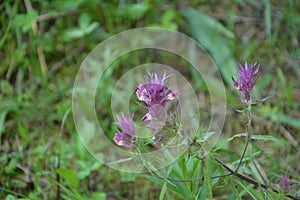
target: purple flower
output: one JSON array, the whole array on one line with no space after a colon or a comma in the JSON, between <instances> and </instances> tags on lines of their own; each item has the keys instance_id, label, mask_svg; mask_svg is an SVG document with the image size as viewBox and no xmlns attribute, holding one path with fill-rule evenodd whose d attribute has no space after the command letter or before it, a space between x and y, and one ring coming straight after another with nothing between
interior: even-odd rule
<instances>
[{"instance_id":1,"label":"purple flower","mask_svg":"<svg viewBox=\"0 0 300 200\"><path fill-rule=\"evenodd\" d=\"M252 90L256 82L255 76L258 72L260 67L261 66L256 63L248 65L247 63L247 61L243 67L240 63L239 66L240 68L238 74L233 74L232 78L234 86L242 93L243 97L243 103L248 104L248 105L252 104ZM239 78L239 80L235 80L233 76L238 76Z\"/></svg>"},{"instance_id":2,"label":"purple flower","mask_svg":"<svg viewBox=\"0 0 300 200\"><path fill-rule=\"evenodd\" d=\"M124 146L130 148L134 147L135 145L136 138L135 135L135 129L133 119L133 114L130 116L125 116L122 112L120 116L117 116L117 120L116 124L118 124L121 130L116 133L113 139L119 146Z\"/></svg>"},{"instance_id":3,"label":"purple flower","mask_svg":"<svg viewBox=\"0 0 300 200\"><path fill-rule=\"evenodd\" d=\"M287 175L284 175L282 179L281 186L281 187L284 191L288 191L288 189L290 185L290 181Z\"/></svg>"},{"instance_id":4,"label":"purple flower","mask_svg":"<svg viewBox=\"0 0 300 200\"><path fill-rule=\"evenodd\" d=\"M136 92L137 98L142 101L144 101L148 110L154 105L160 105L164 107L167 101L175 99L176 95L176 93L171 91L171 89L166 87L165 84L166 79L170 77L166 75L166 71L162 76L157 75L156 73L152 73L148 72L149 76L150 77L145 77L145 84L140 84ZM150 112L148 112L142 119L142 121L148 121L152 119Z\"/></svg>"}]
</instances>

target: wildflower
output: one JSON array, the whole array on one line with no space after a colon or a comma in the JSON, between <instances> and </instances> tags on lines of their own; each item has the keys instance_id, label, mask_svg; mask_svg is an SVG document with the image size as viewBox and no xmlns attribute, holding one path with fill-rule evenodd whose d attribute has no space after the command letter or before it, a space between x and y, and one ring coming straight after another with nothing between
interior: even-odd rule
<instances>
[{"instance_id":1,"label":"wildflower","mask_svg":"<svg viewBox=\"0 0 300 200\"><path fill-rule=\"evenodd\" d=\"M171 89L166 87L165 84L166 79L170 77L166 75L166 71L162 76L157 75L156 73L152 73L148 72L149 76L150 77L145 77L145 81L146 83L144 85L140 84L136 92L137 97L140 101L144 101L148 110L150 110L151 106L156 105L160 105L164 107L167 101L175 99L176 95L176 93L171 91ZM149 111L142 119L142 121L148 121L152 119L153 117Z\"/></svg>"},{"instance_id":2,"label":"wildflower","mask_svg":"<svg viewBox=\"0 0 300 200\"><path fill-rule=\"evenodd\" d=\"M121 130L116 133L113 139L119 146L124 146L130 148L134 147L135 145L136 138L135 135L135 129L133 119L133 114L130 116L125 116L122 112L120 116L117 116L117 120L116 124L118 124Z\"/></svg>"},{"instance_id":3,"label":"wildflower","mask_svg":"<svg viewBox=\"0 0 300 200\"><path fill-rule=\"evenodd\" d=\"M243 97L243 103L248 104L248 105L252 104L252 90L256 82L255 76L258 72L260 67L261 66L256 63L248 65L247 63L247 61L243 67L240 63L239 66L240 68L238 74L233 74L232 78L234 86L242 93ZM238 76L239 78L239 80L235 80L233 76Z\"/></svg>"},{"instance_id":4,"label":"wildflower","mask_svg":"<svg viewBox=\"0 0 300 200\"><path fill-rule=\"evenodd\" d=\"M284 191L288 191L288 189L290 185L290 181L287 175L284 175L281 182L281 187Z\"/></svg>"}]
</instances>

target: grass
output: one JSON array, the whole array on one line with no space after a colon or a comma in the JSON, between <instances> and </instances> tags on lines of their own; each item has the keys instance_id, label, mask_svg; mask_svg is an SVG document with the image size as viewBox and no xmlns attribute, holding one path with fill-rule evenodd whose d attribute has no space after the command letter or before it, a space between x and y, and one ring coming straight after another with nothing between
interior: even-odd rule
<instances>
[{"instance_id":1,"label":"grass","mask_svg":"<svg viewBox=\"0 0 300 200\"><path fill-rule=\"evenodd\" d=\"M260 99L271 96L268 100L257 106L253 113L253 132L258 135L272 136L284 144L284 148L272 140L257 140L253 149L260 154L257 159L273 186L279 188L283 175L287 174L292 181L290 192L296 192L299 188L299 139L300 128L298 122L300 118L299 62L300 6L298 1L275 2L271 1L255 2L245 0L227 1L146 1L138 3L134 1L77 1L73 0L55 1L6 0L0 3L0 50L0 166L0 198L49 199L154 199L162 198L180 199L179 195L163 186L163 194L160 186L139 175L134 176L111 169L96 161L82 145L75 128L72 113L71 104L72 88L76 74L83 60L94 47L105 39L123 31L138 27L155 26L177 30L192 37L204 46L221 70L226 87L228 103L226 124L222 134L222 141L244 131L245 116L235 111L239 96L230 83L230 74L236 70L237 62L258 62L262 66L255 90L256 97ZM105 88L98 88L96 111L103 130L112 138L115 128L108 100L113 86L121 75L133 66L140 63L139 59L131 60L125 55L113 64L113 71L106 71L107 77L103 79ZM229 179L205 186L213 188L213 194L216 199L234 199L234 193L247 198L258 195L246 183ZM233 162L239 158L242 147L243 137L237 137L216 152L229 162ZM187 67L180 71L192 82L204 101L209 101L208 89L197 79L198 75ZM164 52L155 53L143 52L134 57L141 58L147 54L150 61L160 56L161 61L171 66L179 63L185 66L186 62L175 56L171 56ZM248 165L243 165L241 171L250 176L252 172ZM208 118L205 113L211 108L202 103L203 118ZM201 194L207 193L206 189L200 184L192 187L200 189ZM235 187L231 193L231 186Z\"/></svg>"}]
</instances>

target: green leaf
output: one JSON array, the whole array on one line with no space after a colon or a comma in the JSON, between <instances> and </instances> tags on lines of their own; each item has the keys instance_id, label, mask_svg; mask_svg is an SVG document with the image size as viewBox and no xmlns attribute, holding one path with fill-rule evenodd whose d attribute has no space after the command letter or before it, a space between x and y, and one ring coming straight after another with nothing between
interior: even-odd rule
<instances>
[{"instance_id":1,"label":"green leaf","mask_svg":"<svg viewBox=\"0 0 300 200\"><path fill-rule=\"evenodd\" d=\"M271 28L272 24L271 19L271 4L269 0L264 0L263 2L265 7L264 11L265 23L265 27L267 35L269 42L273 41L272 40Z\"/></svg>"},{"instance_id":2,"label":"green leaf","mask_svg":"<svg viewBox=\"0 0 300 200\"><path fill-rule=\"evenodd\" d=\"M205 133L204 137L199 138L201 139L195 140L199 143L201 143L207 141L212 135L216 134L216 132L209 132Z\"/></svg>"},{"instance_id":3,"label":"green leaf","mask_svg":"<svg viewBox=\"0 0 300 200\"><path fill-rule=\"evenodd\" d=\"M206 186L204 184L199 191L199 192L196 197L197 200L206 200L207 194Z\"/></svg>"},{"instance_id":4,"label":"green leaf","mask_svg":"<svg viewBox=\"0 0 300 200\"><path fill-rule=\"evenodd\" d=\"M252 134L251 139L260 140L267 140L272 141L284 148L285 148L284 143L280 140L272 136L268 135L253 135Z\"/></svg>"},{"instance_id":5,"label":"green leaf","mask_svg":"<svg viewBox=\"0 0 300 200\"><path fill-rule=\"evenodd\" d=\"M15 157L14 158L10 160L9 164L5 166L5 172L9 174L15 174L15 170L18 162L18 158L16 157Z\"/></svg>"},{"instance_id":6,"label":"green leaf","mask_svg":"<svg viewBox=\"0 0 300 200\"><path fill-rule=\"evenodd\" d=\"M153 182L158 184L161 185L165 184L165 180L159 178L146 174L140 174L144 177L148 179ZM174 184L171 184L167 183L168 188L181 195L182 195L181 193Z\"/></svg>"},{"instance_id":7,"label":"green leaf","mask_svg":"<svg viewBox=\"0 0 300 200\"><path fill-rule=\"evenodd\" d=\"M15 20L14 18L13 25L17 28L21 28L23 32L25 32L29 31L32 27L32 23L36 18L38 14L37 11L31 10L33 11L30 11L25 14L20 14L16 15Z\"/></svg>"},{"instance_id":8,"label":"green leaf","mask_svg":"<svg viewBox=\"0 0 300 200\"><path fill-rule=\"evenodd\" d=\"M212 188L212 168L211 163L212 161L210 156L207 156L203 162L203 166L204 180L206 188L208 193L208 197L209 199L213 199Z\"/></svg>"},{"instance_id":9,"label":"green leaf","mask_svg":"<svg viewBox=\"0 0 300 200\"><path fill-rule=\"evenodd\" d=\"M79 180L81 180L85 178L90 175L91 171L99 169L102 165L102 163L98 161L90 160L86 161L88 160L81 161L83 160L79 160L74 162L76 163L76 164L79 169L80 169L78 173L77 174Z\"/></svg>"},{"instance_id":10,"label":"green leaf","mask_svg":"<svg viewBox=\"0 0 300 200\"><path fill-rule=\"evenodd\" d=\"M66 10L78 8L84 1L85 0L66 0L62 1L60 0L56 0L52 2L51 1L51 6L55 7L58 10L66 11L64 10Z\"/></svg>"},{"instance_id":11,"label":"green leaf","mask_svg":"<svg viewBox=\"0 0 300 200\"><path fill-rule=\"evenodd\" d=\"M193 165L193 169L191 170L194 170L188 173L191 174L192 174L192 178L198 178L202 177L202 173L201 168L202 160L199 159L195 157L190 157L191 160L193 160ZM195 197L197 194L198 189L199 191L199 186L201 183L201 181L194 181L196 182L192 182L190 188L192 189L190 189L193 195L191 196ZM188 166L187 169L188 171Z\"/></svg>"},{"instance_id":12,"label":"green leaf","mask_svg":"<svg viewBox=\"0 0 300 200\"><path fill-rule=\"evenodd\" d=\"M285 86L286 84L286 79L281 68L276 68L276 72L278 77L280 81L280 85Z\"/></svg>"},{"instance_id":13,"label":"green leaf","mask_svg":"<svg viewBox=\"0 0 300 200\"><path fill-rule=\"evenodd\" d=\"M178 28L178 23L175 23L180 20L180 16L177 11L170 9L172 10L168 10L163 14L162 19L162 25L165 29L166 28L174 30L177 30Z\"/></svg>"},{"instance_id":14,"label":"green leaf","mask_svg":"<svg viewBox=\"0 0 300 200\"><path fill-rule=\"evenodd\" d=\"M238 184L242 186L242 187L252 198L253 199L265 199L259 194L261 193L256 192L253 185L247 185L247 186L245 185L241 182L237 180L235 181L239 183Z\"/></svg>"},{"instance_id":15,"label":"green leaf","mask_svg":"<svg viewBox=\"0 0 300 200\"><path fill-rule=\"evenodd\" d=\"M82 30L77 28L73 28L71 29L67 29L64 33L64 39L67 40L80 38L84 36L85 34L86 33Z\"/></svg>"},{"instance_id":16,"label":"green leaf","mask_svg":"<svg viewBox=\"0 0 300 200\"><path fill-rule=\"evenodd\" d=\"M1 93L9 96L13 95L13 88L11 84L7 81L6 80L2 80L0 83L1 84L1 88L0 89Z\"/></svg>"},{"instance_id":17,"label":"green leaf","mask_svg":"<svg viewBox=\"0 0 300 200\"><path fill-rule=\"evenodd\" d=\"M14 196L13 196L9 194L9 196L8 194L5 198L5 200L15 200Z\"/></svg>"},{"instance_id":18,"label":"green leaf","mask_svg":"<svg viewBox=\"0 0 300 200\"><path fill-rule=\"evenodd\" d=\"M101 192L96 192L92 193L91 197L88 199L95 200L106 200L106 194Z\"/></svg>"},{"instance_id":19,"label":"green leaf","mask_svg":"<svg viewBox=\"0 0 300 200\"><path fill-rule=\"evenodd\" d=\"M251 174L255 179L258 183L262 184L263 182L263 180L259 173L256 169L253 162L251 162L248 164L251 170ZM258 164L254 159L254 161L261 173L262 173L261 170L260 164L259 166Z\"/></svg>"},{"instance_id":20,"label":"green leaf","mask_svg":"<svg viewBox=\"0 0 300 200\"><path fill-rule=\"evenodd\" d=\"M276 113L273 117L274 120L279 121L287 125L291 126L295 128L300 129L300 124L299 122L300 120L287 115L282 113Z\"/></svg>"},{"instance_id":21,"label":"green leaf","mask_svg":"<svg viewBox=\"0 0 300 200\"><path fill-rule=\"evenodd\" d=\"M61 188L66 194L67 195L61 194L69 198L62 198L65 199L71 199L82 200L84 199L79 192L78 187L77 190L74 188L70 188L70 189L66 187L66 186L61 183L57 182L55 178L54 180L50 175L49 177L46 173L45 175L46 177Z\"/></svg>"},{"instance_id":22,"label":"green leaf","mask_svg":"<svg viewBox=\"0 0 300 200\"><path fill-rule=\"evenodd\" d=\"M122 183L129 182L133 182L135 180L136 174L134 173L125 172L121 172L121 179Z\"/></svg>"},{"instance_id":23,"label":"green leaf","mask_svg":"<svg viewBox=\"0 0 300 200\"><path fill-rule=\"evenodd\" d=\"M132 20L136 20L143 16L150 8L151 7L147 4L145 3L141 3L139 4L135 4L127 5L123 7L119 10L119 12L121 16L125 16Z\"/></svg>"},{"instance_id":24,"label":"green leaf","mask_svg":"<svg viewBox=\"0 0 300 200\"><path fill-rule=\"evenodd\" d=\"M279 109L277 105L277 107L272 107L268 104L264 106L257 109L261 115L269 117L272 121L279 122L281 122L282 123L298 129L300 129L300 126L299 119L294 118L279 111L277 110Z\"/></svg>"},{"instance_id":25,"label":"green leaf","mask_svg":"<svg viewBox=\"0 0 300 200\"><path fill-rule=\"evenodd\" d=\"M162 187L161 192L159 198L159 200L163 200L166 193L167 187L167 182L165 182Z\"/></svg>"},{"instance_id":26,"label":"green leaf","mask_svg":"<svg viewBox=\"0 0 300 200\"><path fill-rule=\"evenodd\" d=\"M194 157L189 157L189 158L186 162L186 172L187 174L191 174L195 169L194 168Z\"/></svg>"},{"instance_id":27,"label":"green leaf","mask_svg":"<svg viewBox=\"0 0 300 200\"><path fill-rule=\"evenodd\" d=\"M230 30L226 29L223 25L214 19L196 10L190 8L183 11L183 14L187 19L189 23L189 28L191 31L193 37L209 52L219 69L223 77L228 84L232 84L231 75L232 74L236 73L236 66L237 64L229 47L227 42L234 38L234 34Z\"/></svg>"},{"instance_id":28,"label":"green leaf","mask_svg":"<svg viewBox=\"0 0 300 200\"><path fill-rule=\"evenodd\" d=\"M119 163L127 162L131 160L133 160L133 158L132 157L128 157L128 158L121 159L107 163L106 165L118 164Z\"/></svg>"},{"instance_id":29,"label":"green leaf","mask_svg":"<svg viewBox=\"0 0 300 200\"><path fill-rule=\"evenodd\" d=\"M95 29L99 27L99 23L98 22L94 22L88 26L85 31L85 34L88 34L95 30Z\"/></svg>"},{"instance_id":30,"label":"green leaf","mask_svg":"<svg viewBox=\"0 0 300 200\"><path fill-rule=\"evenodd\" d=\"M227 139L227 142L231 141L236 138L241 137L247 137L247 134L245 133L238 133L240 134L235 134L235 135Z\"/></svg>"},{"instance_id":31,"label":"green leaf","mask_svg":"<svg viewBox=\"0 0 300 200\"><path fill-rule=\"evenodd\" d=\"M231 188L235 197L235 199L242 200L241 196L237 190L233 183L232 178L231 176L227 177L226 176L227 181L228 181Z\"/></svg>"},{"instance_id":32,"label":"green leaf","mask_svg":"<svg viewBox=\"0 0 300 200\"><path fill-rule=\"evenodd\" d=\"M1 112L0 115L0 138L1 138L1 134L5 127L5 120L7 113L7 111L3 111L5 112ZM1 139L0 140L1 142Z\"/></svg>"},{"instance_id":33,"label":"green leaf","mask_svg":"<svg viewBox=\"0 0 300 200\"><path fill-rule=\"evenodd\" d=\"M89 25L91 21L90 15L86 13L82 13L79 18L78 21L80 29L84 31Z\"/></svg>"},{"instance_id":34,"label":"green leaf","mask_svg":"<svg viewBox=\"0 0 300 200\"><path fill-rule=\"evenodd\" d=\"M31 134L28 134L28 128L24 125L20 123L19 123L17 127L18 133L24 141L28 142L28 143L32 142L30 137L28 136Z\"/></svg>"},{"instance_id":35,"label":"green leaf","mask_svg":"<svg viewBox=\"0 0 300 200\"><path fill-rule=\"evenodd\" d=\"M69 186L77 190L78 190L79 182L77 175L77 173L72 169L67 169L59 168L61 169L57 169L56 172L64 178L67 182Z\"/></svg>"}]
</instances>

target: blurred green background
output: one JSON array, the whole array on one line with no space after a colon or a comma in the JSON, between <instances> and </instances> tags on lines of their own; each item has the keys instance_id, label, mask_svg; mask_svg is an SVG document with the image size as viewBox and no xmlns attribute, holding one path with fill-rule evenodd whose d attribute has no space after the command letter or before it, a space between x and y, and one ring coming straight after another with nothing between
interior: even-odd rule
<instances>
[{"instance_id":1,"label":"blurred green background","mask_svg":"<svg viewBox=\"0 0 300 200\"><path fill-rule=\"evenodd\" d=\"M71 107L72 88L77 71L83 60L94 47L107 38L123 31L139 27L160 27L175 30L190 36L201 44L213 58L221 72L226 86L228 103L226 124L224 128L223 138L229 137L244 130L245 117L234 110L240 98L230 82L232 73L236 72L238 62L257 62L262 65L255 90L255 98L272 97L258 105L254 112L254 132L263 135L270 135L279 139L285 145L285 149L269 141L259 141L257 145L261 148L259 160L271 182L279 184L283 175L287 174L293 181L291 189L295 190L299 189L300 125L299 121L300 117L300 2L296 0L279 1L267 0L258 1L246 0L184 0L180 1L148 0L143 1L59 0L3 0L0 5L0 67L0 198L13 199L17 197L27 199L159 199L161 187L140 176L134 176L107 168L93 158L81 144L74 126ZM116 130L110 110L110 96L114 86L119 77L139 61L131 60L129 56L125 56L114 64L114 71L105 71L104 82L105 88L99 88L96 110L103 129L111 138ZM181 71L192 83L195 90L203 92L202 100L208 100L207 90L196 72L191 67ZM238 159L242 146L234 145L243 141L237 138L230 147L226 146L219 152L230 158ZM228 195L226 186L221 183L214 190L216 199L223 199ZM167 58L169 64L177 60L163 51L160 56L162 61ZM203 118L210 108L201 103ZM148 52L149 58L158 56ZM174 194L174 199L180 198Z\"/></svg>"}]
</instances>

